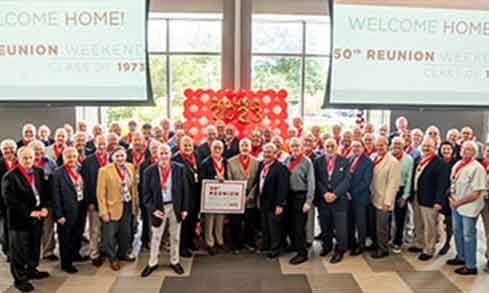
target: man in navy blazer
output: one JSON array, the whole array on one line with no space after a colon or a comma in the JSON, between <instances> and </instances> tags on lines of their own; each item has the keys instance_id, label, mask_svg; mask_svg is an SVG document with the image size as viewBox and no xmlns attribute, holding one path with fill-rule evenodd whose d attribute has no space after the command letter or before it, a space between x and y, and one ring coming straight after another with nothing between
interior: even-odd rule
<instances>
[{"instance_id":1,"label":"man in navy blazer","mask_svg":"<svg viewBox=\"0 0 489 293\"><path fill-rule=\"evenodd\" d=\"M167 223L169 224L170 244L170 267L178 274L184 274L183 268L180 264L180 254L179 256L181 223L187 216L189 207L188 182L187 175L182 164L171 161L172 154L170 146L165 143L158 146L158 163L148 167L144 173L143 182L143 200L148 212L151 216L151 229L152 233L150 256L148 263L141 275L143 278L149 276L158 266L158 259L162 237Z\"/></svg>"},{"instance_id":2,"label":"man in navy blazer","mask_svg":"<svg viewBox=\"0 0 489 293\"><path fill-rule=\"evenodd\" d=\"M79 255L84 227L83 217L86 215L83 211L85 204L83 182L82 177L78 169L77 162L78 155L76 149L72 147L67 147L63 152L64 165L56 169L53 176L53 215L58 225L58 236L60 247L61 265L61 269L70 274L79 272L73 265L74 260L81 257Z\"/></svg>"},{"instance_id":3,"label":"man in navy blazer","mask_svg":"<svg viewBox=\"0 0 489 293\"><path fill-rule=\"evenodd\" d=\"M275 156L278 151L274 144L268 143L263 148L263 155L264 161L260 162L257 172L257 194L256 198L258 207L262 215L263 242L262 247L262 251L267 251L267 258L275 258L279 256L281 250L282 232L282 218L289 190L289 171L287 167L276 160Z\"/></svg>"},{"instance_id":4,"label":"man in navy blazer","mask_svg":"<svg viewBox=\"0 0 489 293\"><path fill-rule=\"evenodd\" d=\"M325 141L325 154L320 157L314 162L314 166L316 182L316 188L315 203L319 211L319 216L322 234L322 250L320 256L327 256L333 250L333 235L335 235L337 242L334 254L329 262L333 263L337 263L341 261L348 247L348 215L349 201L347 194L350 187L350 181L351 177L349 160L338 154L338 147L335 139L330 138Z\"/></svg>"},{"instance_id":5,"label":"man in navy blazer","mask_svg":"<svg viewBox=\"0 0 489 293\"><path fill-rule=\"evenodd\" d=\"M370 197L370 186L373 174L373 163L364 153L364 147L360 141L353 141L352 146L352 155L350 159L351 184L349 192L351 200L351 207L349 215L349 240L352 255L359 255L363 253L365 249L365 243L367 232L367 210L371 202ZM355 232L357 232L357 237L355 240Z\"/></svg>"}]
</instances>

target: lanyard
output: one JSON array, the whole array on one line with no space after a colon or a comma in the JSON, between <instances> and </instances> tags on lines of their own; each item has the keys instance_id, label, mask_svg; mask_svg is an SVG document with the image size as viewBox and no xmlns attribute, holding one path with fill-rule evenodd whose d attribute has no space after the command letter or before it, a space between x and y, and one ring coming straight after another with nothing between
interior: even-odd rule
<instances>
[{"instance_id":1,"label":"lanyard","mask_svg":"<svg viewBox=\"0 0 489 293\"><path fill-rule=\"evenodd\" d=\"M70 166L66 165L65 164L65 168L71 179L76 187L79 187L80 185L80 178L79 174L76 173Z\"/></svg>"},{"instance_id":2,"label":"lanyard","mask_svg":"<svg viewBox=\"0 0 489 293\"><path fill-rule=\"evenodd\" d=\"M213 158L212 157L212 162L215 170L218 175L219 175L223 174L224 170L224 164L222 160L221 161L220 163L218 162Z\"/></svg>"},{"instance_id":3,"label":"lanyard","mask_svg":"<svg viewBox=\"0 0 489 293\"><path fill-rule=\"evenodd\" d=\"M303 155L302 154L300 155L294 160L291 159L289 163L289 169L291 173L298 164L299 164L302 159Z\"/></svg>"},{"instance_id":4,"label":"lanyard","mask_svg":"<svg viewBox=\"0 0 489 293\"><path fill-rule=\"evenodd\" d=\"M167 184L169 176L171 172L171 167L163 168L160 165L159 170L160 168L161 180L161 185L162 189L166 191L167 187Z\"/></svg>"},{"instance_id":5,"label":"lanyard","mask_svg":"<svg viewBox=\"0 0 489 293\"><path fill-rule=\"evenodd\" d=\"M96 157L99 163L100 167L104 167L107 165L108 159L108 155L106 154L102 159L102 154L101 156L100 152L96 152Z\"/></svg>"},{"instance_id":6,"label":"lanyard","mask_svg":"<svg viewBox=\"0 0 489 293\"><path fill-rule=\"evenodd\" d=\"M250 161L250 159L247 155L246 157L241 155L240 154L239 159L240 163L246 175L247 174L248 174L249 167Z\"/></svg>"},{"instance_id":7,"label":"lanyard","mask_svg":"<svg viewBox=\"0 0 489 293\"><path fill-rule=\"evenodd\" d=\"M361 155L358 156L353 159L351 166L350 171L353 172L355 171L358 165L359 161L361 157Z\"/></svg>"},{"instance_id":8,"label":"lanyard","mask_svg":"<svg viewBox=\"0 0 489 293\"><path fill-rule=\"evenodd\" d=\"M17 162L15 156L12 161L9 163L6 158L3 158L4 165L6 166L7 170L8 171L9 171L15 167L17 166Z\"/></svg>"}]
</instances>

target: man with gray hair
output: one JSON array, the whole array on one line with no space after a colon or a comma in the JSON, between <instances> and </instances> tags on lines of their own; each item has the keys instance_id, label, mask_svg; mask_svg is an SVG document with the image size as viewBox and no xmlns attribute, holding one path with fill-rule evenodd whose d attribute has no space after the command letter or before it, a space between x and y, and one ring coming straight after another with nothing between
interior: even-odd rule
<instances>
[{"instance_id":1,"label":"man with gray hair","mask_svg":"<svg viewBox=\"0 0 489 293\"><path fill-rule=\"evenodd\" d=\"M256 195L258 207L260 209L262 217L263 240L261 251L266 252L267 258L275 258L279 256L282 249L281 245L282 237L282 222L283 212L286 205L287 196L289 191L289 173L286 166L277 161L275 156L277 151L276 146L272 143L267 143L263 148L263 160L260 164L257 171L257 184Z\"/></svg>"},{"instance_id":2,"label":"man with gray hair","mask_svg":"<svg viewBox=\"0 0 489 293\"><path fill-rule=\"evenodd\" d=\"M42 224L42 220L48 215L47 204L47 183L44 179L44 172L40 169L34 166L34 153L32 149L27 147L21 147L18 152L19 164L5 175L2 180L2 194L6 204L8 218L10 243L9 251L10 263L10 270L14 280L14 287L23 292L31 292L34 288L29 280L49 277L49 273L45 272L41 272L36 269L39 264L40 254L40 243Z\"/></svg>"},{"instance_id":3,"label":"man with gray hair","mask_svg":"<svg viewBox=\"0 0 489 293\"><path fill-rule=\"evenodd\" d=\"M210 148L212 144L216 139L217 141L217 129L214 125L210 125L206 127L205 132L205 138L206 138L205 142L204 142L198 146L197 151L198 158L201 163L211 154L211 152Z\"/></svg>"},{"instance_id":4,"label":"man with gray hair","mask_svg":"<svg viewBox=\"0 0 489 293\"><path fill-rule=\"evenodd\" d=\"M23 146L26 146L31 142L36 139L36 128L33 124L29 123L27 124L25 124L22 129L22 139L17 142L17 148L19 148Z\"/></svg>"}]
</instances>

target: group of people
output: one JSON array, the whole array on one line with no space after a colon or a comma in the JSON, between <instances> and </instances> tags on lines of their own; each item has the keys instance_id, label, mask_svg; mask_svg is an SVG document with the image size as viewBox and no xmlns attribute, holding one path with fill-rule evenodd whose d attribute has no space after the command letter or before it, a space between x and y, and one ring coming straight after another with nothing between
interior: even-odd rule
<instances>
[{"instance_id":1,"label":"group of people","mask_svg":"<svg viewBox=\"0 0 489 293\"><path fill-rule=\"evenodd\" d=\"M247 137L240 139L233 125L219 121L205 129L205 140L199 144L184 130L181 122L164 119L156 126L129 121L125 136L119 123L113 123L106 133L98 124L89 131L85 122L79 121L74 130L70 125L57 129L51 138L49 127L27 124L23 127L21 141L6 139L1 142L0 172L1 184L0 216L3 222L1 246L8 259L16 288L25 292L34 290L30 280L49 277L49 273L36 270L41 257L48 261L60 261L62 270L68 273L77 273L74 263L90 259L94 266L101 267L107 258L113 271L119 270L122 262L133 262L138 252L135 243L150 251L149 261L141 274L145 278L157 269L162 241L170 244L170 267L178 274L184 273L179 257L191 257L203 242L209 255L230 251L237 255L243 248L273 259L286 252L295 252L289 263L296 265L308 261L308 250L316 239L322 243L321 256L330 256L330 263L340 263L346 253L357 256L368 252L374 259L400 253L404 246L423 262L449 251L452 235L455 239L456 256L446 263L458 267L454 272L464 275L477 274L477 221L481 214L487 235L489 231L489 202L487 198L489 166L489 146L477 142L470 127L449 130L443 142L436 125L426 129L409 129L407 118L401 117L396 120L396 129L389 133L386 126L377 127L370 123L347 130L337 123L324 133L317 124L306 131L300 118L294 118L285 139L274 129L259 126ZM202 183L204 179L247 181L245 214L200 213ZM89 255L80 255L83 242L88 242ZM442 238L446 242L437 253L436 248ZM59 242L59 258L54 252Z\"/></svg>"}]
</instances>

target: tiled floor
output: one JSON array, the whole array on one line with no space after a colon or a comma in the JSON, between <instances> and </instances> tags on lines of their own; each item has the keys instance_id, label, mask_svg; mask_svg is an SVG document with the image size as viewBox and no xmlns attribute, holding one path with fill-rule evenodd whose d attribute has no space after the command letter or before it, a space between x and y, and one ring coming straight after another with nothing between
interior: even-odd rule
<instances>
[{"instance_id":1,"label":"tiled floor","mask_svg":"<svg viewBox=\"0 0 489 293\"><path fill-rule=\"evenodd\" d=\"M168 266L168 255L162 252L160 268L148 278L143 279L138 276L148 261L148 251L141 253L136 263L124 263L121 271L117 273L112 272L106 263L102 268L96 269L88 263L78 264L79 273L72 276L61 272L57 263L42 263L41 269L51 271L52 277L46 280L35 282L36 292L57 293L155 293L159 292L174 293L200 292L205 293L306 293L386 293L422 292L421 293L489 292L489 274L482 271L485 260L484 254L485 249L483 233L479 237L478 261L480 268L479 276L463 277L453 273L453 268L444 265L445 261L454 256L453 248L447 256L436 258L428 262L420 262L414 254L406 253L380 260L375 260L366 255L358 257L346 256L343 262L334 265L329 263L329 259L318 257L319 246L317 242L311 251L311 261L298 266L291 266L288 262L289 256L284 256L272 261L257 255L244 253L238 256L222 253L212 257L200 253L192 259L183 259L182 264L186 272L183 276L176 276ZM11 279L8 265L0 256L0 292L17 292L11 286Z\"/></svg>"}]
</instances>

